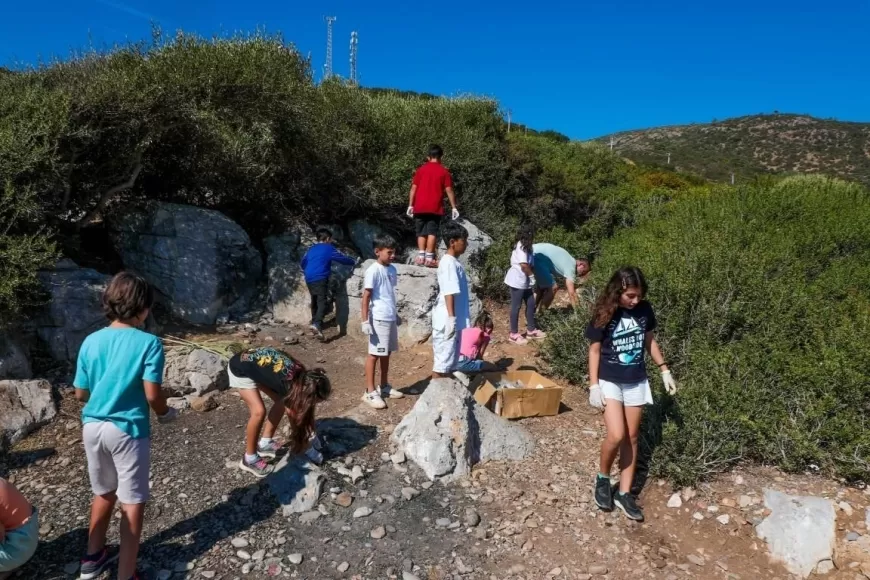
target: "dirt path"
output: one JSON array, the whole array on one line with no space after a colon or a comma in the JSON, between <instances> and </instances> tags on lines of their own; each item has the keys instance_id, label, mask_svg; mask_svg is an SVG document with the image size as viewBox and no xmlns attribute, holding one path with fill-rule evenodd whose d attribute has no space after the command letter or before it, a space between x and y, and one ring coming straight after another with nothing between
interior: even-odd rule
<instances>
[{"instance_id":1,"label":"dirt path","mask_svg":"<svg viewBox=\"0 0 870 580\"><path fill-rule=\"evenodd\" d=\"M533 458L522 463L482 465L468 479L452 485L430 484L412 463L395 465L382 455L391 452L388 434L414 403L415 396L389 401L389 409L377 412L361 404L365 347L361 339L347 336L323 345L303 336L298 344L287 348L308 364L325 366L332 379L336 395L319 409L320 427L345 448L324 466L329 478L318 516L304 524L297 514L287 518L266 485L233 467L243 449L243 426L247 417L243 403L230 392L219 394L220 408L206 414L187 411L173 425L155 425L153 438L152 499L147 511L141 562L147 578L245 578L462 579L623 578L677 579L681 578L784 579L790 577L780 566L770 563L752 525L765 515L760 505L762 487L830 497L850 504L853 514L838 513L838 565L826 578L861 579L860 566L870 558L849 533L865 539L864 509L870 502L870 496L819 478L787 476L765 469L743 470L701 487L678 508L666 508L672 490L662 482L650 481L640 497L648 518L644 524L631 523L619 514L601 514L590 500L603 422L588 406L580 388L565 389L565 409L559 416L521 421L539 442ZM37 580L70 578L85 543L90 496L76 403L70 390L62 390L61 417L17 446L0 467L40 509L42 542L35 558L18 577ZM425 386L431 360L431 348L425 345L395 355L392 384L411 393ZM539 365L532 349L497 342L490 348L490 359L511 358L514 366ZM263 326L258 343L269 335L277 345L297 331ZM360 465L367 475L355 484L337 471L339 466ZM351 507L339 507L331 497L344 490L354 497ZM371 507L371 516L354 518L358 507Z\"/></svg>"}]
</instances>

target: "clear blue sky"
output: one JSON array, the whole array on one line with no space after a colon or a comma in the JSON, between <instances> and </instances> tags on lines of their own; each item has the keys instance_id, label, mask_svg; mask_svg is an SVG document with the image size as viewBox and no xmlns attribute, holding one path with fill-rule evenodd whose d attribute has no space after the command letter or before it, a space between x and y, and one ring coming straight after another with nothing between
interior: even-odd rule
<instances>
[{"instance_id":1,"label":"clear blue sky","mask_svg":"<svg viewBox=\"0 0 870 580\"><path fill-rule=\"evenodd\" d=\"M0 65L32 63L79 49L150 37L151 19L168 32L179 28L206 35L263 29L282 33L321 68L325 55L325 14L336 15L334 70L347 75L349 31L359 31L359 69L362 84L452 95L467 92L495 97L516 121L540 129L553 128L575 138L589 138L620 130L693 122L775 110L870 122L870 43L867 39L870 5L869 0L760 0L652 2L648 0L584 2L489 0L411 2L394 0L377 2L341 1L312 2L156 0L5 1L0 22Z\"/></svg>"}]
</instances>

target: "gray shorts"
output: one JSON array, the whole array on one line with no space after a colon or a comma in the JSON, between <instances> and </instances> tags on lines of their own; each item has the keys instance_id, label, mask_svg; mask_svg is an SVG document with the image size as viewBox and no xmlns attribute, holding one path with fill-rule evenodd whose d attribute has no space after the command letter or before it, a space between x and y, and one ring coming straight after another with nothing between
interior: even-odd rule
<instances>
[{"instance_id":1,"label":"gray shorts","mask_svg":"<svg viewBox=\"0 0 870 580\"><path fill-rule=\"evenodd\" d=\"M376 356L388 356L393 352L398 351L398 327L396 321L386 321L374 320L372 324L373 333L369 336L369 343L368 354Z\"/></svg>"},{"instance_id":2,"label":"gray shorts","mask_svg":"<svg viewBox=\"0 0 870 580\"><path fill-rule=\"evenodd\" d=\"M104 495L115 491L119 501L124 504L139 504L147 502L150 496L149 483L150 459L150 438L135 439L122 431L112 422L86 422L83 427L83 442L87 458L90 483L95 495Z\"/></svg>"}]
</instances>

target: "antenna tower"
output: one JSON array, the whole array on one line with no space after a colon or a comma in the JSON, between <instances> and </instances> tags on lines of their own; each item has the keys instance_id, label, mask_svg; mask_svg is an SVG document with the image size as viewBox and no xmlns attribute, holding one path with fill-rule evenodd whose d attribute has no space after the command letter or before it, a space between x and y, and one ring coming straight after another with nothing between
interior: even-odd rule
<instances>
[{"instance_id":1,"label":"antenna tower","mask_svg":"<svg viewBox=\"0 0 870 580\"><path fill-rule=\"evenodd\" d=\"M357 66L358 44L358 33L355 31L351 32L350 45L350 80L353 85L358 85Z\"/></svg>"},{"instance_id":2,"label":"antenna tower","mask_svg":"<svg viewBox=\"0 0 870 580\"><path fill-rule=\"evenodd\" d=\"M326 60L324 67L324 78L330 78L333 74L333 69L332 65L333 61L333 23L338 19L333 16L327 16L326 18L327 26L327 37Z\"/></svg>"}]
</instances>

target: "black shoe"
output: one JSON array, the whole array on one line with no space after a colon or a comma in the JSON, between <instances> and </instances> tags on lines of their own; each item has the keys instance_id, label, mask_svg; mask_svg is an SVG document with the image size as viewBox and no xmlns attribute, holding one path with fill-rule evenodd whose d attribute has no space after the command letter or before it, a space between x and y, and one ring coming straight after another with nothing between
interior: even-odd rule
<instances>
[{"instance_id":1,"label":"black shoe","mask_svg":"<svg viewBox=\"0 0 870 580\"><path fill-rule=\"evenodd\" d=\"M610 479L596 476L594 495L595 501L599 509L606 511L612 511L614 508L613 494Z\"/></svg>"},{"instance_id":2,"label":"black shoe","mask_svg":"<svg viewBox=\"0 0 870 580\"><path fill-rule=\"evenodd\" d=\"M644 516L643 511L638 507L634 495L627 493L626 494L618 493L614 495L614 504L625 513L628 518L635 521L644 521Z\"/></svg>"},{"instance_id":3,"label":"black shoe","mask_svg":"<svg viewBox=\"0 0 870 580\"><path fill-rule=\"evenodd\" d=\"M118 557L119 553L117 548L105 547L93 560L86 557L81 561L80 573L79 578L82 580L91 580L101 575Z\"/></svg>"}]
</instances>

